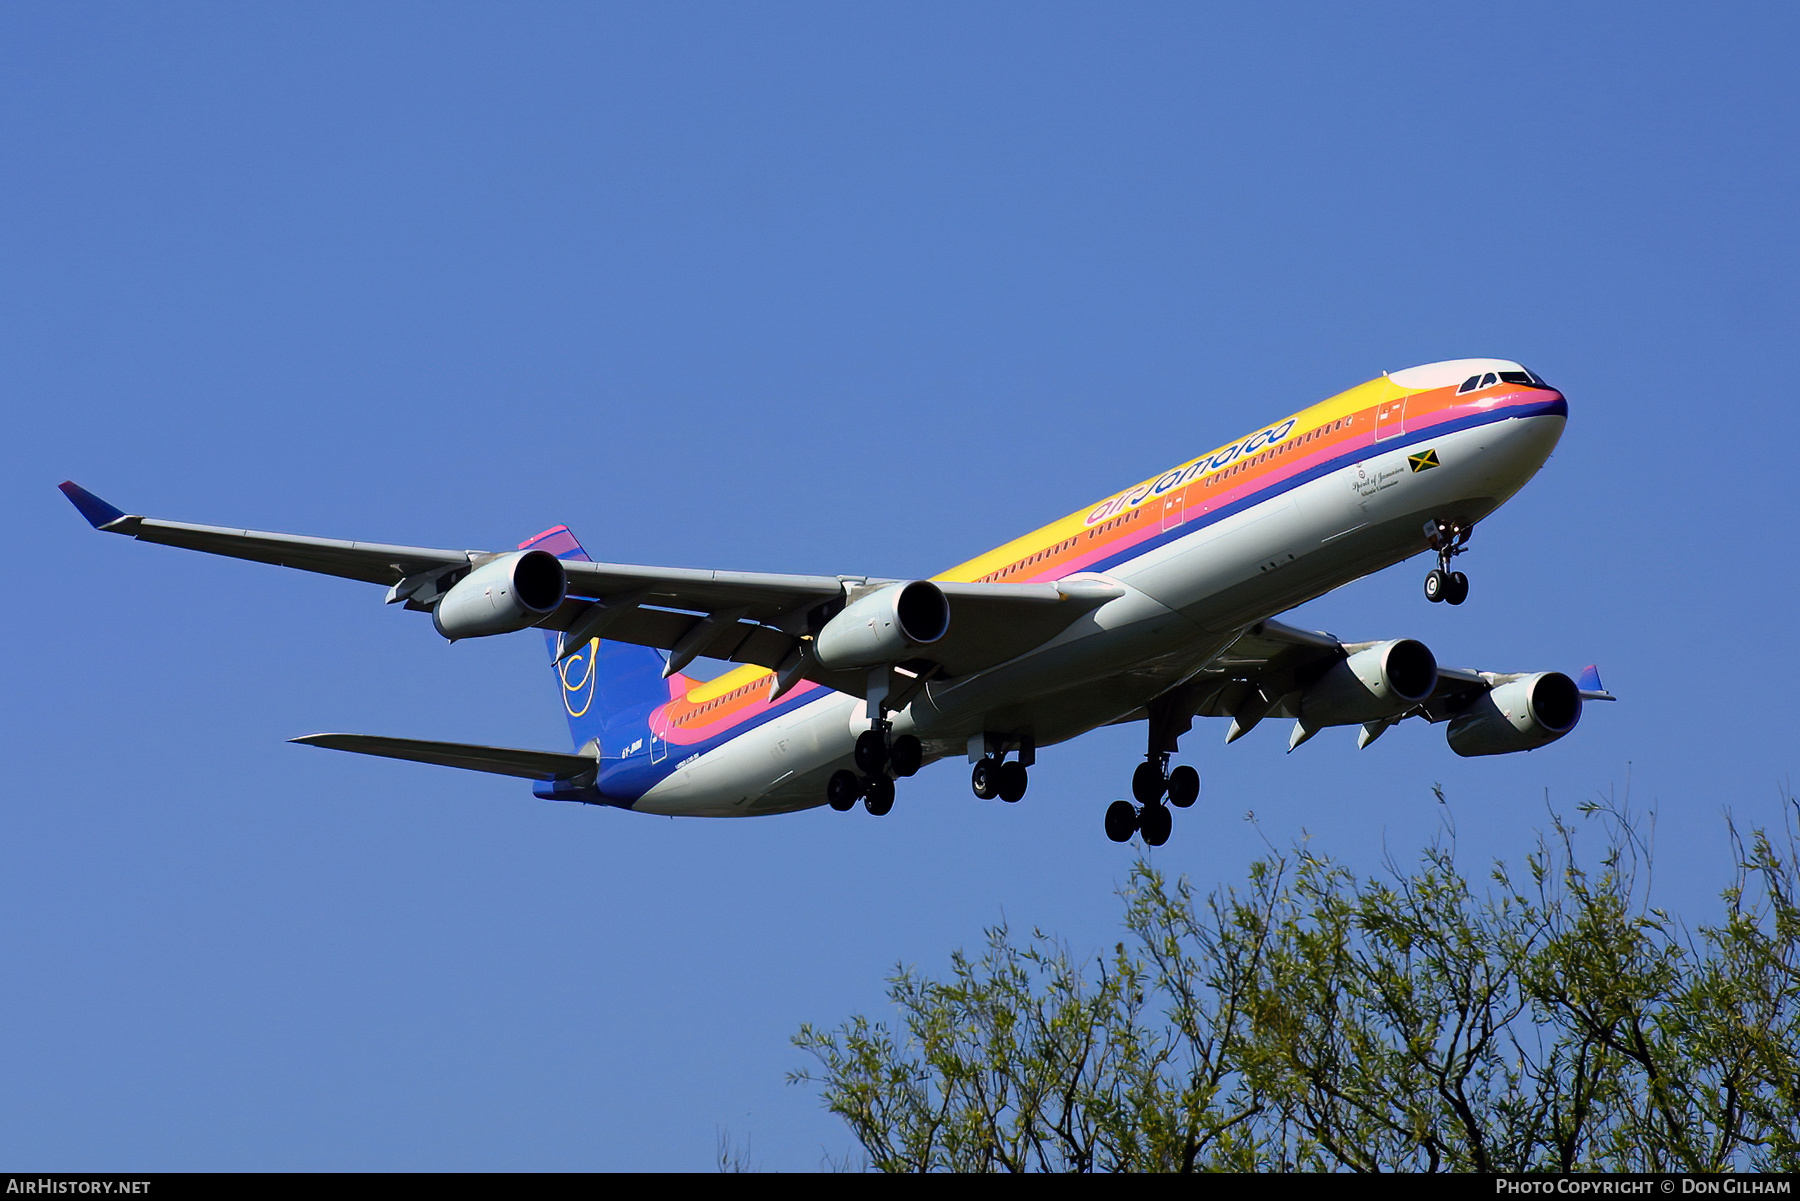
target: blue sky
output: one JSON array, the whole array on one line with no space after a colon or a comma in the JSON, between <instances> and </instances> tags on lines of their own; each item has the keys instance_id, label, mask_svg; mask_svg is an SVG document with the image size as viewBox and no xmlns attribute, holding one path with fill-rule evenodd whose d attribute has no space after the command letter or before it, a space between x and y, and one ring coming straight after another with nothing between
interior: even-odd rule
<instances>
[{"instance_id":1,"label":"blue sky","mask_svg":"<svg viewBox=\"0 0 1800 1201\"><path fill-rule=\"evenodd\" d=\"M1002 916L1094 949L1113 943L1129 855L1099 828L1141 751L1140 728L1109 729L1043 752L1024 804L977 803L954 763L922 772L886 819L824 811L744 822L679 821L541 802L513 781L289 747L288 736L331 729L561 749L567 737L536 636L446 645L374 588L93 535L53 487L71 477L125 509L175 519L437 546L499 547L567 521L597 557L630 562L830 573L928 574L1381 371L1465 354L1517 357L1567 392L1570 427L1545 471L1474 536L1468 605L1427 605L1417 559L1306 606L1296 620L1352 638L1420 636L1450 665L1571 671L1595 660L1621 701L1535 754L1462 761L1418 722L1357 753L1351 731L1328 732L1291 755L1273 727L1228 748L1205 722L1183 744L1207 791L1154 861L1209 888L1299 837L1369 872L1410 857L1452 816L1466 866L1522 857L1548 812L1612 790L1656 809L1658 899L1701 922L1729 868L1721 812L1772 824L1796 764L1795 632L1796 16L1792 6L203 5L8 4L0 13L0 463L15 566L3 597L0 841L0 1161L45 1169L706 1168L722 1129L767 1167L812 1168L851 1143L809 1090L784 1085L796 1026L882 1009L882 976L900 961L933 970Z\"/></svg>"}]
</instances>

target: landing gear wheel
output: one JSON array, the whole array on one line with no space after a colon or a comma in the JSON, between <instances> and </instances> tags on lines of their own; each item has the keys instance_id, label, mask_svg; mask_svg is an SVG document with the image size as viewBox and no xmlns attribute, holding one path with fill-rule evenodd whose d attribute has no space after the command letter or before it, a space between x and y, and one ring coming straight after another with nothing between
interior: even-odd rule
<instances>
[{"instance_id":1,"label":"landing gear wheel","mask_svg":"<svg viewBox=\"0 0 1800 1201\"><path fill-rule=\"evenodd\" d=\"M1118 843L1127 842L1137 829L1138 819L1137 811L1129 802L1121 800L1112 803L1108 808L1105 815L1105 829L1109 839Z\"/></svg>"},{"instance_id":2,"label":"landing gear wheel","mask_svg":"<svg viewBox=\"0 0 1800 1201\"><path fill-rule=\"evenodd\" d=\"M1162 768L1158 763L1147 761L1135 768L1132 780L1132 794L1142 805L1151 805L1158 801L1164 793L1167 783Z\"/></svg>"},{"instance_id":3,"label":"landing gear wheel","mask_svg":"<svg viewBox=\"0 0 1800 1201\"><path fill-rule=\"evenodd\" d=\"M1463 524L1461 519L1436 518L1426 523L1425 534L1427 546L1437 553L1437 567L1428 574L1425 583L1425 594L1431 602L1445 601L1453 605L1461 605L1467 598L1469 588L1467 578L1463 573L1450 571L1450 564L1455 556L1466 552L1473 526Z\"/></svg>"},{"instance_id":4,"label":"landing gear wheel","mask_svg":"<svg viewBox=\"0 0 1800 1201\"><path fill-rule=\"evenodd\" d=\"M894 782L883 775L868 780L864 800L865 807L869 814L879 817L887 814L893 807L895 793Z\"/></svg>"},{"instance_id":5,"label":"landing gear wheel","mask_svg":"<svg viewBox=\"0 0 1800 1201\"><path fill-rule=\"evenodd\" d=\"M854 759L857 767L865 774L873 777L881 774L888 757L886 741L881 731L872 729L859 734L855 742Z\"/></svg>"},{"instance_id":6,"label":"landing gear wheel","mask_svg":"<svg viewBox=\"0 0 1800 1201\"><path fill-rule=\"evenodd\" d=\"M998 762L991 758L983 758L975 764L971 774L971 785L976 797L985 800L993 799L998 793Z\"/></svg>"},{"instance_id":7,"label":"landing gear wheel","mask_svg":"<svg viewBox=\"0 0 1800 1201\"><path fill-rule=\"evenodd\" d=\"M1146 806L1138 818L1138 825L1146 844L1153 847L1164 845L1172 831L1172 816L1167 807L1160 804L1152 804Z\"/></svg>"},{"instance_id":8,"label":"landing gear wheel","mask_svg":"<svg viewBox=\"0 0 1800 1201\"><path fill-rule=\"evenodd\" d=\"M839 770L830 777L827 786L827 799L830 807L839 812L849 811L863 794L863 785L861 779L854 773L848 770Z\"/></svg>"},{"instance_id":9,"label":"landing gear wheel","mask_svg":"<svg viewBox=\"0 0 1800 1201\"><path fill-rule=\"evenodd\" d=\"M915 774L922 766L923 748L919 739L911 735L902 735L894 740L888 752L888 759L895 775L901 777L909 777Z\"/></svg>"},{"instance_id":10,"label":"landing gear wheel","mask_svg":"<svg viewBox=\"0 0 1800 1201\"><path fill-rule=\"evenodd\" d=\"M1201 788L1199 773L1191 766L1184 765L1176 768L1169 774L1167 790L1169 803L1177 807L1186 808L1194 804L1198 798Z\"/></svg>"},{"instance_id":11,"label":"landing gear wheel","mask_svg":"<svg viewBox=\"0 0 1800 1201\"><path fill-rule=\"evenodd\" d=\"M995 789L1000 799L1008 803L1015 803L1024 796L1028 786L1028 773L1024 765L1015 761L1001 763L996 771Z\"/></svg>"}]
</instances>

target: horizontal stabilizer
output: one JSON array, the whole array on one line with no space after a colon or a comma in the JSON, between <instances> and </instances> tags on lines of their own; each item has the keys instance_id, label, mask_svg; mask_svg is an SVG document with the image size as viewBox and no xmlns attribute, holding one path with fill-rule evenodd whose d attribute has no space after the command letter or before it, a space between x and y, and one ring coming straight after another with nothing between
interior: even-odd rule
<instances>
[{"instance_id":1,"label":"horizontal stabilizer","mask_svg":"<svg viewBox=\"0 0 1800 1201\"><path fill-rule=\"evenodd\" d=\"M587 755L342 733L323 733L292 738L291 742L337 750L433 764L544 781L570 779L596 770L597 758Z\"/></svg>"}]
</instances>

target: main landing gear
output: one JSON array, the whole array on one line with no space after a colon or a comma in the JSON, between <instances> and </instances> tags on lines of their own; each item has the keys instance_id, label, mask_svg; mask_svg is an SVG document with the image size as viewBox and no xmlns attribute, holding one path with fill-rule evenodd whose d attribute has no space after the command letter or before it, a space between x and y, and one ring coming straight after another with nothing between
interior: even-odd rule
<instances>
[{"instance_id":1,"label":"main landing gear","mask_svg":"<svg viewBox=\"0 0 1800 1201\"><path fill-rule=\"evenodd\" d=\"M1024 797L1029 785L1029 769L1035 762L1035 736L1031 731L985 732L970 737L968 744L969 760L972 764L970 781L974 795L981 800L999 799L1007 803L1016 803Z\"/></svg>"},{"instance_id":2,"label":"main landing gear","mask_svg":"<svg viewBox=\"0 0 1800 1201\"><path fill-rule=\"evenodd\" d=\"M1113 842L1127 842L1134 833L1140 833L1149 846L1162 846L1172 833L1172 817L1168 805L1183 808L1191 807L1198 798L1201 786L1197 769L1184 765L1168 770L1168 752L1151 752L1133 774L1132 791L1138 805L1122 800L1113 802L1105 813L1105 831Z\"/></svg>"},{"instance_id":3,"label":"main landing gear","mask_svg":"<svg viewBox=\"0 0 1800 1201\"><path fill-rule=\"evenodd\" d=\"M1425 595L1429 601L1460 605L1466 600L1469 592L1469 582L1465 573L1449 571L1450 559L1465 551L1473 529L1456 521L1433 520L1426 523L1425 529L1427 544L1438 553L1438 566L1427 575L1424 585Z\"/></svg>"},{"instance_id":4,"label":"main landing gear","mask_svg":"<svg viewBox=\"0 0 1800 1201\"><path fill-rule=\"evenodd\" d=\"M874 727L858 736L853 753L858 771L840 770L832 774L827 784L827 802L833 809L842 812L851 810L860 798L870 815L883 816L892 810L895 794L894 777L909 777L921 769L924 750L919 739L911 735L892 736L892 722L878 719Z\"/></svg>"},{"instance_id":5,"label":"main landing gear","mask_svg":"<svg viewBox=\"0 0 1800 1201\"><path fill-rule=\"evenodd\" d=\"M989 755L977 761L971 771L971 787L977 798L985 800L998 798L1007 803L1016 803L1025 795L1029 783L1028 768L1020 761L1005 761Z\"/></svg>"}]
</instances>

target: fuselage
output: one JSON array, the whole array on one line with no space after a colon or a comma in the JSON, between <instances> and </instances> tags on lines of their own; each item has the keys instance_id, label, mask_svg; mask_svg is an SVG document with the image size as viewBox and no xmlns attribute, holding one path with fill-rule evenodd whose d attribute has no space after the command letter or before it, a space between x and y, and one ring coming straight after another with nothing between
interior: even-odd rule
<instances>
[{"instance_id":1,"label":"fuselage","mask_svg":"<svg viewBox=\"0 0 1800 1201\"><path fill-rule=\"evenodd\" d=\"M932 578L942 581L1025 583L1097 576L1125 590L1031 653L970 677L934 680L893 718L895 733L919 736L930 759L958 755L989 732L1004 731L1043 747L1140 713L1150 700L1196 673L1250 625L1427 549L1426 525L1436 519L1470 526L1487 516L1535 475L1557 443L1567 416L1564 397L1512 362L1458 359L1384 375L1161 473ZM593 799L652 813L744 817L824 804L826 778L851 762L855 736L870 725L861 699L806 683L773 700L775 678L763 668L742 667L705 683L674 675L669 700L649 713L647 735L635 745L604 747ZM564 677L564 701L574 713L588 680Z\"/></svg>"}]
</instances>

